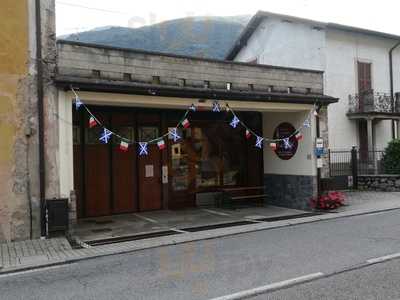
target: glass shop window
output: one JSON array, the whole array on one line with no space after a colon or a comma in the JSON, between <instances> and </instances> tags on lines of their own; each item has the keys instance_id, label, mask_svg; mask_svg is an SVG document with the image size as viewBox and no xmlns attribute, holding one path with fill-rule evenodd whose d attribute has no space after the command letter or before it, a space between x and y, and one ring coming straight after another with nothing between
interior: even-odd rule
<instances>
[{"instance_id":1,"label":"glass shop window","mask_svg":"<svg viewBox=\"0 0 400 300\"><path fill-rule=\"evenodd\" d=\"M114 132L119 135L125 139L130 141L134 141L135 134L134 131L134 127L128 126L124 126L120 127L113 129ZM121 142L121 138L114 136L113 137L113 144L119 146Z\"/></svg>"},{"instance_id":2,"label":"glass shop window","mask_svg":"<svg viewBox=\"0 0 400 300\"><path fill-rule=\"evenodd\" d=\"M158 127L142 126L143 127L139 127L138 134L139 132L139 142L148 142L153 140L159 137L159 132Z\"/></svg>"},{"instance_id":3,"label":"glass shop window","mask_svg":"<svg viewBox=\"0 0 400 300\"><path fill-rule=\"evenodd\" d=\"M100 138L103 132L103 127L97 126L93 128L85 128L85 141L86 145L98 145L103 144L100 140Z\"/></svg>"}]
</instances>

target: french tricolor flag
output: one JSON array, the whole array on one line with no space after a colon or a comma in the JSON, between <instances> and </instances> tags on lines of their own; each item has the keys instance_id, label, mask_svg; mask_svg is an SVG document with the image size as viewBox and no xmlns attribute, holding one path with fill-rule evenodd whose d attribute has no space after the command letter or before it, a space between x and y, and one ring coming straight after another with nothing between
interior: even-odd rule
<instances>
[{"instance_id":1,"label":"french tricolor flag","mask_svg":"<svg viewBox=\"0 0 400 300\"><path fill-rule=\"evenodd\" d=\"M158 145L159 150L164 150L166 147L165 141L163 140L161 140L157 142L157 147Z\"/></svg>"},{"instance_id":2,"label":"french tricolor flag","mask_svg":"<svg viewBox=\"0 0 400 300\"><path fill-rule=\"evenodd\" d=\"M251 134L249 130L246 130L245 137L246 135L246 139L250 139L251 138Z\"/></svg>"},{"instance_id":3,"label":"french tricolor flag","mask_svg":"<svg viewBox=\"0 0 400 300\"><path fill-rule=\"evenodd\" d=\"M92 128L96 126L97 124L97 123L94 117L92 115L89 120L89 128Z\"/></svg>"},{"instance_id":4,"label":"french tricolor flag","mask_svg":"<svg viewBox=\"0 0 400 300\"><path fill-rule=\"evenodd\" d=\"M188 119L186 119L182 121L182 126L185 128L189 128L190 127L190 123Z\"/></svg>"},{"instance_id":5,"label":"french tricolor flag","mask_svg":"<svg viewBox=\"0 0 400 300\"><path fill-rule=\"evenodd\" d=\"M123 152L127 152L129 147L129 144L127 142L123 141L121 141L119 149Z\"/></svg>"}]
</instances>

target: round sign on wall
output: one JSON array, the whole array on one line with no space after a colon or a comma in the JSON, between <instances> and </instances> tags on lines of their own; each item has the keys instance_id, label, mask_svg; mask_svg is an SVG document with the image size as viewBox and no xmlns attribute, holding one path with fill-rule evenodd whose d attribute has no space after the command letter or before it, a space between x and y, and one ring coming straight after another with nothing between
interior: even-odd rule
<instances>
[{"instance_id":1,"label":"round sign on wall","mask_svg":"<svg viewBox=\"0 0 400 300\"><path fill-rule=\"evenodd\" d=\"M298 141L294 135L290 138L289 139L287 143L283 141L281 141L276 143L276 148L275 152L278 157L283 160L288 160L290 159L296 154L298 146ZM274 132L274 139L283 139L294 134L296 130L292 124L285 122L278 125Z\"/></svg>"}]
</instances>

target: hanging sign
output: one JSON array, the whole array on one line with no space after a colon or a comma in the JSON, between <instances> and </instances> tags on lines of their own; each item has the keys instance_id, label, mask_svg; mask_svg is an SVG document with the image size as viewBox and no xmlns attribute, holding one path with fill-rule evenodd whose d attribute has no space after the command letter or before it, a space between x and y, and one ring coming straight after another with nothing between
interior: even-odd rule
<instances>
[{"instance_id":1,"label":"hanging sign","mask_svg":"<svg viewBox=\"0 0 400 300\"><path fill-rule=\"evenodd\" d=\"M321 157L324 153L324 142L323 138L316 138L315 149L315 154L317 157Z\"/></svg>"},{"instance_id":2,"label":"hanging sign","mask_svg":"<svg viewBox=\"0 0 400 300\"><path fill-rule=\"evenodd\" d=\"M292 158L296 154L298 146L298 140L294 134L296 130L292 124L286 122L280 124L275 130L274 135L274 139L283 139L282 141L275 143L277 145L274 147L272 147L279 158L283 160L288 160Z\"/></svg>"},{"instance_id":3,"label":"hanging sign","mask_svg":"<svg viewBox=\"0 0 400 300\"><path fill-rule=\"evenodd\" d=\"M147 178L154 177L154 166L152 165L146 165L145 168L145 177Z\"/></svg>"}]
</instances>

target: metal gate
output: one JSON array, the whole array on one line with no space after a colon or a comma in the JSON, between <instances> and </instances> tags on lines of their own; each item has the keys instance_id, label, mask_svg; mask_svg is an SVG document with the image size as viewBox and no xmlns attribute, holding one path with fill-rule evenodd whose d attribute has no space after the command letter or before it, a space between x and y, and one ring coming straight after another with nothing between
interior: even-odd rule
<instances>
[{"instance_id":1,"label":"metal gate","mask_svg":"<svg viewBox=\"0 0 400 300\"><path fill-rule=\"evenodd\" d=\"M354 148L350 150L328 150L327 154L329 161L329 178L321 179L322 189L323 191L332 190L344 190L353 188L357 188L357 150Z\"/></svg>"}]
</instances>

